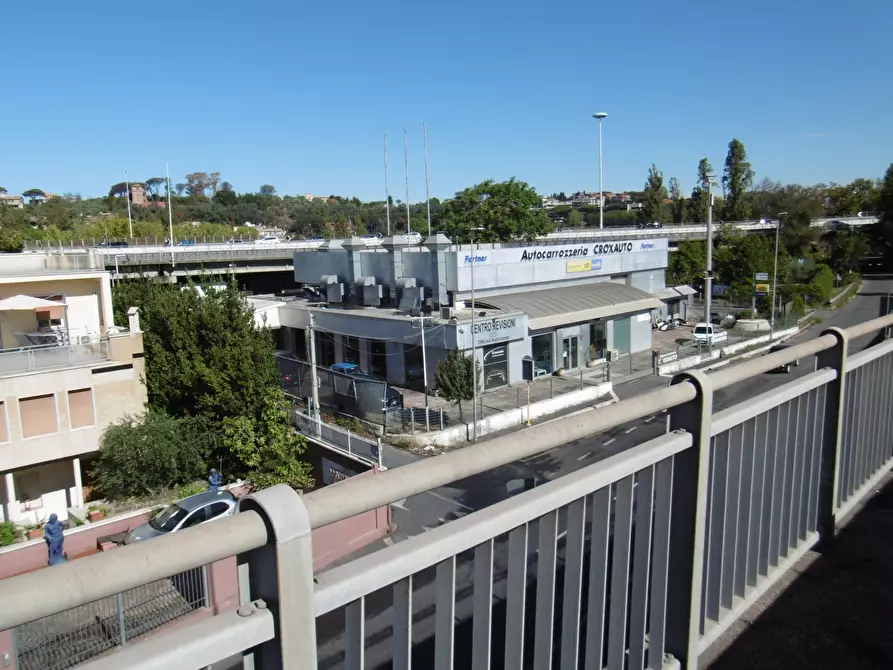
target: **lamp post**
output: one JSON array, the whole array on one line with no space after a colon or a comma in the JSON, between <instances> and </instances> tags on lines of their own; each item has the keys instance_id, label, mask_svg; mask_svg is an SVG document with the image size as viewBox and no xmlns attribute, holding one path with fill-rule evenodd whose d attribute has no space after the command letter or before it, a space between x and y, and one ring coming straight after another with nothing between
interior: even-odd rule
<instances>
[{"instance_id":1,"label":"lamp post","mask_svg":"<svg viewBox=\"0 0 893 670\"><path fill-rule=\"evenodd\" d=\"M471 248L471 309L472 313L471 320L472 368L473 396L473 418L472 441L476 441L477 437L477 374L475 323L475 298L474 269L476 258L474 243L474 233L485 229L481 227L474 227L469 229Z\"/></svg>"},{"instance_id":2,"label":"lamp post","mask_svg":"<svg viewBox=\"0 0 893 670\"><path fill-rule=\"evenodd\" d=\"M603 182L603 160L602 137L602 123L603 119L607 118L608 114L603 112L596 112L592 117L598 120L599 132L599 211L600 215L599 222L599 228L603 230L604 224Z\"/></svg>"},{"instance_id":3,"label":"lamp post","mask_svg":"<svg viewBox=\"0 0 893 670\"><path fill-rule=\"evenodd\" d=\"M774 336L774 332L777 294L778 249L779 251L779 242L781 217L787 214L787 212L780 212L777 214L776 227L774 258L772 297L770 324L770 341Z\"/></svg>"},{"instance_id":4,"label":"lamp post","mask_svg":"<svg viewBox=\"0 0 893 670\"><path fill-rule=\"evenodd\" d=\"M707 225L706 258L705 278L704 287L705 297L704 301L705 309L705 315L704 322L709 325L712 324L711 316L713 265L712 259L713 251L713 226L712 222L713 212L713 198L712 187L715 175L707 174L707 194L708 198ZM713 337L709 335L712 329L708 328L708 346L710 351L712 351Z\"/></svg>"}]
</instances>

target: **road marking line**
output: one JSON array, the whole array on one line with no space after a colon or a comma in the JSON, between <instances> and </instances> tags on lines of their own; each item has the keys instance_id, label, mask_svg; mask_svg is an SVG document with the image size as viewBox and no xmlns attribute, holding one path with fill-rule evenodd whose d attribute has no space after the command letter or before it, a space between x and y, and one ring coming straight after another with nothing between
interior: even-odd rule
<instances>
[{"instance_id":1,"label":"road marking line","mask_svg":"<svg viewBox=\"0 0 893 670\"><path fill-rule=\"evenodd\" d=\"M391 506L405 511L409 511L405 506L406 498L404 498L399 500L392 503L391 502Z\"/></svg>"},{"instance_id":2,"label":"road marking line","mask_svg":"<svg viewBox=\"0 0 893 670\"><path fill-rule=\"evenodd\" d=\"M470 507L450 498L439 494L432 491L427 491L426 493L441 500L457 506L466 509L470 511L476 511L474 508Z\"/></svg>"},{"instance_id":3,"label":"road marking line","mask_svg":"<svg viewBox=\"0 0 893 670\"><path fill-rule=\"evenodd\" d=\"M625 434L628 434L634 431L638 427L634 426L624 431Z\"/></svg>"},{"instance_id":4,"label":"road marking line","mask_svg":"<svg viewBox=\"0 0 893 670\"><path fill-rule=\"evenodd\" d=\"M616 441L616 438L611 438L604 443L604 446L607 446Z\"/></svg>"},{"instance_id":5,"label":"road marking line","mask_svg":"<svg viewBox=\"0 0 893 670\"><path fill-rule=\"evenodd\" d=\"M656 419L656 416L651 416L645 419L645 423L648 423Z\"/></svg>"},{"instance_id":6,"label":"road marking line","mask_svg":"<svg viewBox=\"0 0 893 670\"><path fill-rule=\"evenodd\" d=\"M588 452L584 454L577 458L578 461L581 461L593 455L591 452Z\"/></svg>"}]
</instances>

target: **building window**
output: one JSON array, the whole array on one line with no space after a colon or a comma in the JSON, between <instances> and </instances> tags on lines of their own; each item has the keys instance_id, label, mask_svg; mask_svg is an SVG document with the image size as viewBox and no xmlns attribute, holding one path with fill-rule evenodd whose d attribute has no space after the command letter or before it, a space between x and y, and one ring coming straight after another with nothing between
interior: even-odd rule
<instances>
[{"instance_id":1,"label":"building window","mask_svg":"<svg viewBox=\"0 0 893 670\"><path fill-rule=\"evenodd\" d=\"M0 402L0 443L8 442L9 440L7 417L6 406L6 402Z\"/></svg>"},{"instance_id":2,"label":"building window","mask_svg":"<svg viewBox=\"0 0 893 670\"><path fill-rule=\"evenodd\" d=\"M360 345L359 338L350 336L343 336L342 340L343 358L344 362L360 365Z\"/></svg>"},{"instance_id":3,"label":"building window","mask_svg":"<svg viewBox=\"0 0 893 670\"><path fill-rule=\"evenodd\" d=\"M552 344L554 336L550 333L532 337L532 356L534 360L534 372L535 376L551 374L553 370L553 349Z\"/></svg>"},{"instance_id":4,"label":"building window","mask_svg":"<svg viewBox=\"0 0 893 670\"><path fill-rule=\"evenodd\" d=\"M69 424L72 429L93 426L95 425L95 420L92 393L92 389L88 388L68 391Z\"/></svg>"},{"instance_id":5,"label":"building window","mask_svg":"<svg viewBox=\"0 0 893 670\"><path fill-rule=\"evenodd\" d=\"M22 438L29 438L58 432L58 421L55 394L48 394L19 399L19 408L21 420Z\"/></svg>"},{"instance_id":6,"label":"building window","mask_svg":"<svg viewBox=\"0 0 893 670\"><path fill-rule=\"evenodd\" d=\"M297 359L303 361L307 361L307 354L306 333L305 329L292 329L294 337L293 352Z\"/></svg>"},{"instance_id":7,"label":"building window","mask_svg":"<svg viewBox=\"0 0 893 670\"><path fill-rule=\"evenodd\" d=\"M379 340L372 340L369 342L370 348L369 371L372 376L382 379L387 379L387 359L386 342Z\"/></svg>"},{"instance_id":8,"label":"building window","mask_svg":"<svg viewBox=\"0 0 893 670\"><path fill-rule=\"evenodd\" d=\"M404 361L406 385L410 388L422 391L424 390L424 377L422 361L423 361L422 350L420 345L408 344L404 346Z\"/></svg>"},{"instance_id":9,"label":"building window","mask_svg":"<svg viewBox=\"0 0 893 670\"><path fill-rule=\"evenodd\" d=\"M508 343L489 346L483 348L483 385L485 390L501 387L508 384Z\"/></svg>"},{"instance_id":10,"label":"building window","mask_svg":"<svg viewBox=\"0 0 893 670\"><path fill-rule=\"evenodd\" d=\"M317 365L326 368L328 368L335 364L335 356L334 335L322 332L317 332L316 346L317 348Z\"/></svg>"},{"instance_id":11,"label":"building window","mask_svg":"<svg viewBox=\"0 0 893 670\"><path fill-rule=\"evenodd\" d=\"M563 360L562 368L563 367L568 370L578 369L579 365L579 338L574 336L563 338L562 356Z\"/></svg>"},{"instance_id":12,"label":"building window","mask_svg":"<svg viewBox=\"0 0 893 670\"><path fill-rule=\"evenodd\" d=\"M591 323L590 328L590 356L594 359L598 359L605 358L605 352L607 348L607 325L604 321Z\"/></svg>"}]
</instances>

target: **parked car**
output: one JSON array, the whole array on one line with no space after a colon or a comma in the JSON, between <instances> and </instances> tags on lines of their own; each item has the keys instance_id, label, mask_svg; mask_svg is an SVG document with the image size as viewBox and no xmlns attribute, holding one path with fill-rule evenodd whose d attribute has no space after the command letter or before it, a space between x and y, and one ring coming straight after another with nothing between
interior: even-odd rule
<instances>
[{"instance_id":1,"label":"parked car","mask_svg":"<svg viewBox=\"0 0 893 670\"><path fill-rule=\"evenodd\" d=\"M331 371L354 376L360 376L369 377L368 373L361 368L357 364L347 362L337 363L329 367Z\"/></svg>"},{"instance_id":2,"label":"parked car","mask_svg":"<svg viewBox=\"0 0 893 670\"><path fill-rule=\"evenodd\" d=\"M779 372L790 373L792 366L799 366L799 360L794 360L794 361L781 365L769 371L772 372ZM767 355L790 349L790 345L778 344L773 346L768 350Z\"/></svg>"},{"instance_id":3,"label":"parked car","mask_svg":"<svg viewBox=\"0 0 893 670\"><path fill-rule=\"evenodd\" d=\"M715 324L709 324L701 322L696 324L693 330L693 340L695 344L714 344L728 340L728 333L721 327Z\"/></svg>"},{"instance_id":4,"label":"parked car","mask_svg":"<svg viewBox=\"0 0 893 670\"><path fill-rule=\"evenodd\" d=\"M127 241L103 241L96 244L94 248L117 248L128 247L129 245Z\"/></svg>"},{"instance_id":5,"label":"parked car","mask_svg":"<svg viewBox=\"0 0 893 670\"><path fill-rule=\"evenodd\" d=\"M227 240L226 244L242 244L243 240L236 238L232 238L228 240Z\"/></svg>"},{"instance_id":6,"label":"parked car","mask_svg":"<svg viewBox=\"0 0 893 670\"><path fill-rule=\"evenodd\" d=\"M124 540L124 545L164 536L180 530L234 515L238 510L238 501L229 491L207 491L183 499L166 507L149 521L128 532Z\"/></svg>"},{"instance_id":7,"label":"parked car","mask_svg":"<svg viewBox=\"0 0 893 670\"><path fill-rule=\"evenodd\" d=\"M278 237L272 234L266 234L254 241L256 245L269 245L278 244L280 241Z\"/></svg>"}]
</instances>

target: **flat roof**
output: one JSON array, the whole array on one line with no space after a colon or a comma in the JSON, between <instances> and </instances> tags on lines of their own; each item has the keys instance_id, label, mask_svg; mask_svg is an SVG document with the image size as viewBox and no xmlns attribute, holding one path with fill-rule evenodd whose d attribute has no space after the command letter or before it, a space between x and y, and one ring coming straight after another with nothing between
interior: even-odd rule
<instances>
[{"instance_id":1,"label":"flat roof","mask_svg":"<svg viewBox=\"0 0 893 670\"><path fill-rule=\"evenodd\" d=\"M636 288L613 282L600 282L587 284L529 291L488 297L476 300L483 305L491 305L505 311L519 311L527 314L530 319L529 329L535 330L566 325L628 313L645 312L662 306L661 301L653 295Z\"/></svg>"}]
</instances>

